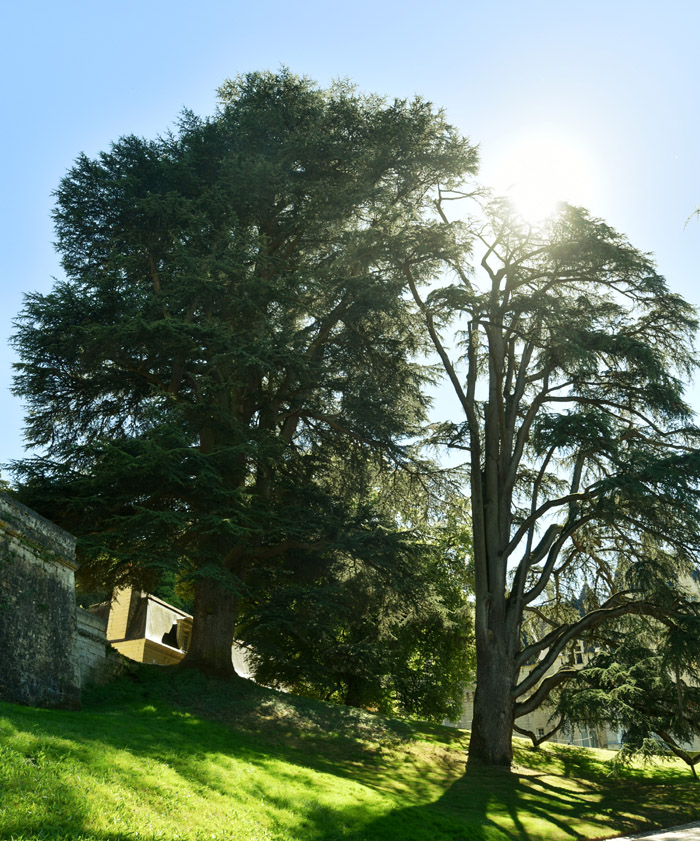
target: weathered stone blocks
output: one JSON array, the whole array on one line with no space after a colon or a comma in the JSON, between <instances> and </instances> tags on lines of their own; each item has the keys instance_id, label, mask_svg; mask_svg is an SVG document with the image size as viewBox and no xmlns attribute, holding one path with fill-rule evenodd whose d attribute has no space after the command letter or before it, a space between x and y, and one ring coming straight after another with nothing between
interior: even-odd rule
<instances>
[{"instance_id":1,"label":"weathered stone blocks","mask_svg":"<svg viewBox=\"0 0 700 841\"><path fill-rule=\"evenodd\" d=\"M79 706L81 681L78 642L74 576L75 568L75 540L71 535L24 506L0 493L0 699L37 706L74 708Z\"/></svg>"},{"instance_id":2,"label":"weathered stone blocks","mask_svg":"<svg viewBox=\"0 0 700 841\"><path fill-rule=\"evenodd\" d=\"M106 635L107 619L78 606L77 611L77 648L76 653L82 686L89 682L100 683L107 678L106 653L107 646Z\"/></svg>"}]
</instances>

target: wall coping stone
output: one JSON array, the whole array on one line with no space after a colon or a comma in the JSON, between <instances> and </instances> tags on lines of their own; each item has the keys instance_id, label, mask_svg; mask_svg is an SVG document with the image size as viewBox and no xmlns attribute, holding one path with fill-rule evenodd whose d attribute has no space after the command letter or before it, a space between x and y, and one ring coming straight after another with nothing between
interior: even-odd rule
<instances>
[{"instance_id":1,"label":"wall coping stone","mask_svg":"<svg viewBox=\"0 0 700 841\"><path fill-rule=\"evenodd\" d=\"M79 566L75 559L76 538L68 532L53 523L36 512L4 494L0 493L0 530L4 530L24 541L32 543L43 551L49 553L52 559L76 571Z\"/></svg>"}]
</instances>

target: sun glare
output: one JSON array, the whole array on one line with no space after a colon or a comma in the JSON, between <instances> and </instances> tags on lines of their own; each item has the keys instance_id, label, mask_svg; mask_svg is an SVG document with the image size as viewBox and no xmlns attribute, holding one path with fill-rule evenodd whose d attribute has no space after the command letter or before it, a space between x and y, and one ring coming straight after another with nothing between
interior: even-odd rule
<instances>
[{"instance_id":1,"label":"sun glare","mask_svg":"<svg viewBox=\"0 0 700 841\"><path fill-rule=\"evenodd\" d=\"M551 132L542 132L521 137L505 148L498 160L494 162L494 178L492 182L498 193L508 196L521 216L528 222L535 223L551 215L561 201L588 207L592 204L596 191L596 169L592 157L582 145L571 138Z\"/></svg>"}]
</instances>

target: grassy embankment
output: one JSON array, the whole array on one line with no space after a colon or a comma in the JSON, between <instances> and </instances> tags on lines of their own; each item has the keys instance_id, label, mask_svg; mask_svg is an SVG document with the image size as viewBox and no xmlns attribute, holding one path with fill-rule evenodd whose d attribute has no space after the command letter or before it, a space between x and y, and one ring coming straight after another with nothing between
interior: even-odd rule
<instances>
[{"instance_id":1,"label":"grassy embankment","mask_svg":"<svg viewBox=\"0 0 700 841\"><path fill-rule=\"evenodd\" d=\"M388 719L269 691L244 681L221 682L157 667L138 667L131 676L88 694L81 712L47 711L0 703L0 839L62 839L100 841L200 839L234 839L238 841L411 841L593 839L696 818L700 789L677 763L611 776L607 753L560 747L532 751L519 746L515 772L463 773L467 734L446 728Z\"/></svg>"}]
</instances>

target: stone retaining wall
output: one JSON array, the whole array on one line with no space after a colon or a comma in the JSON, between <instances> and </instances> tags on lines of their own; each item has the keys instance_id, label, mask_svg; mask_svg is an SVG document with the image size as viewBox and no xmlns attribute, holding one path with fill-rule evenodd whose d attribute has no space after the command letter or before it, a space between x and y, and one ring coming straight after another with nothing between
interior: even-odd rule
<instances>
[{"instance_id":1,"label":"stone retaining wall","mask_svg":"<svg viewBox=\"0 0 700 841\"><path fill-rule=\"evenodd\" d=\"M75 540L71 535L12 499L0 494L0 699L37 706L74 708L79 706L81 681L74 579L75 564ZM84 634L83 650L87 653L88 635ZM90 655L85 654L87 664Z\"/></svg>"}]
</instances>

